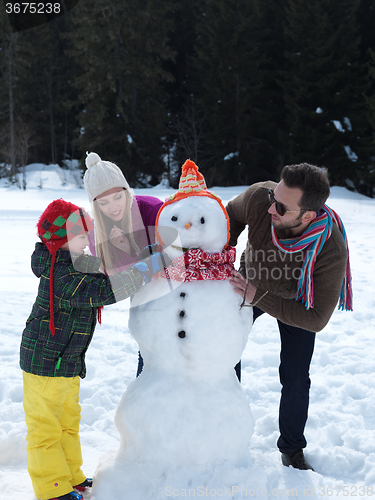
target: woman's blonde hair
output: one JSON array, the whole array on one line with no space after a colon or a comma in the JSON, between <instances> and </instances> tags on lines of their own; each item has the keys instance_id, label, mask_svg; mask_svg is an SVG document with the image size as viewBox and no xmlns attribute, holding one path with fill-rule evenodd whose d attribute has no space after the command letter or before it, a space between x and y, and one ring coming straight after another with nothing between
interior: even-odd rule
<instances>
[{"instance_id":1,"label":"woman's blonde hair","mask_svg":"<svg viewBox=\"0 0 375 500\"><path fill-rule=\"evenodd\" d=\"M109 235L112 227L113 227L113 221L102 213L95 198L93 201L93 211L95 226L95 245L96 255L102 259L104 269L108 275L112 274L116 272L116 262L113 261L113 256L111 256L111 247L109 239ZM140 250L135 240L134 233L134 226L132 218L132 210L137 221L140 214L136 201L133 208L134 197L130 189L123 188L125 192L126 202L124 214L122 219L118 224L126 236L130 245L131 251L136 253L138 255Z\"/></svg>"}]
</instances>

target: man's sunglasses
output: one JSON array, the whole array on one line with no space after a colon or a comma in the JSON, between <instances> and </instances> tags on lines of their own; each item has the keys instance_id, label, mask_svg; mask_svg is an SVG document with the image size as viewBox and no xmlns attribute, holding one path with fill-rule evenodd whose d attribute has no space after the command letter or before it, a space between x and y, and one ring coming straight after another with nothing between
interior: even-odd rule
<instances>
[{"instance_id":1,"label":"man's sunglasses","mask_svg":"<svg viewBox=\"0 0 375 500\"><path fill-rule=\"evenodd\" d=\"M277 212L280 216L284 216L286 212L298 212L305 211L308 209L292 210L286 210L284 206L274 198L274 190L270 189L269 188L268 193L269 201L271 205L275 204L275 208Z\"/></svg>"}]
</instances>

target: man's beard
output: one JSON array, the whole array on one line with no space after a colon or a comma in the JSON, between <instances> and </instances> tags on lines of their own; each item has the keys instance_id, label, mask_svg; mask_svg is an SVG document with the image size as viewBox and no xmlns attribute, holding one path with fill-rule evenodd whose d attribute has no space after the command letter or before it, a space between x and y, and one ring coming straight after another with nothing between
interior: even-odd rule
<instances>
[{"instance_id":1,"label":"man's beard","mask_svg":"<svg viewBox=\"0 0 375 500\"><path fill-rule=\"evenodd\" d=\"M294 236L291 231L291 230L299 227L303 224L302 219L303 214L300 214L299 217L287 223L280 223L280 224L276 226L272 223L274 225L276 233L278 237L278 238L283 239L289 238Z\"/></svg>"}]
</instances>

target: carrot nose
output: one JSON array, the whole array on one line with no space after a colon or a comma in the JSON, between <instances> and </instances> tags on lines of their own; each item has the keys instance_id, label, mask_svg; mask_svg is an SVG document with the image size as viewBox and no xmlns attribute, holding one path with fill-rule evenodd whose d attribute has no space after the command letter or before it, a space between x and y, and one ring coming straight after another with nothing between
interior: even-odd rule
<instances>
[{"instance_id":1,"label":"carrot nose","mask_svg":"<svg viewBox=\"0 0 375 500\"><path fill-rule=\"evenodd\" d=\"M190 229L191 228L191 224L190 223L186 223L185 226L186 229Z\"/></svg>"}]
</instances>

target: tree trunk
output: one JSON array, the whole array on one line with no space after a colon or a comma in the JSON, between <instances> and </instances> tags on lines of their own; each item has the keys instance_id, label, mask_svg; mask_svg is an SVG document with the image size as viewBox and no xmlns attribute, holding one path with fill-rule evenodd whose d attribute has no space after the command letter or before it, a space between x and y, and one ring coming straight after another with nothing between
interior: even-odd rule
<instances>
[{"instance_id":1,"label":"tree trunk","mask_svg":"<svg viewBox=\"0 0 375 500\"><path fill-rule=\"evenodd\" d=\"M56 155L56 140L55 133L54 124L53 93L53 72L52 53L50 53L49 66L49 82L48 86L49 96L49 103L50 125L51 147L51 157L52 163L56 163L57 160Z\"/></svg>"},{"instance_id":2,"label":"tree trunk","mask_svg":"<svg viewBox=\"0 0 375 500\"><path fill-rule=\"evenodd\" d=\"M13 94L14 84L14 47L16 42L17 34L15 33L10 33L9 37L10 43L9 42L8 63L8 80L9 102L9 116L10 138L10 149L11 171L11 176L15 176L17 173L16 157L15 144L15 128L14 105L14 98Z\"/></svg>"}]
</instances>

